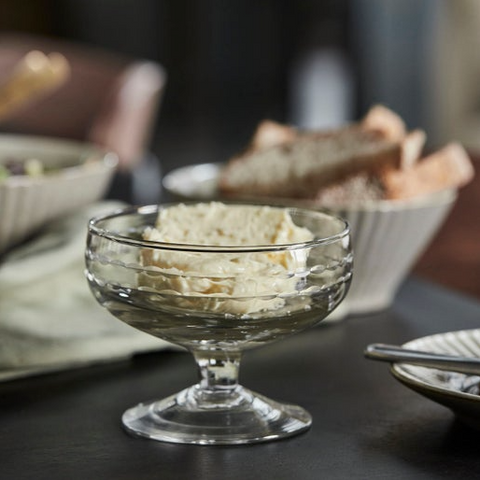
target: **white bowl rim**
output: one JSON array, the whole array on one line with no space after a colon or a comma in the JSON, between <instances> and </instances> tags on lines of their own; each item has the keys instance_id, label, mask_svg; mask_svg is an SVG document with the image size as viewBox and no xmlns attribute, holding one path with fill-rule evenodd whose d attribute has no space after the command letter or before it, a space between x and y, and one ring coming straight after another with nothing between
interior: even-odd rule
<instances>
[{"instance_id":1,"label":"white bowl rim","mask_svg":"<svg viewBox=\"0 0 480 480\"><path fill-rule=\"evenodd\" d=\"M29 146L38 144L39 148L50 145L51 146L69 149L77 153L85 159L82 162L74 165L69 165L61 168L57 171L44 175L35 176L23 175L13 175L1 181L0 182L0 188L12 188L23 187L31 185L38 185L54 181L61 177L75 178L80 176L93 169L103 169L110 170L116 168L118 164L118 157L116 153L110 150L94 144L90 142L85 142L58 137L27 135L12 133L4 134L0 133L0 150L3 143L14 143L20 145L19 152L21 149L21 145L25 143Z\"/></svg>"}]
</instances>

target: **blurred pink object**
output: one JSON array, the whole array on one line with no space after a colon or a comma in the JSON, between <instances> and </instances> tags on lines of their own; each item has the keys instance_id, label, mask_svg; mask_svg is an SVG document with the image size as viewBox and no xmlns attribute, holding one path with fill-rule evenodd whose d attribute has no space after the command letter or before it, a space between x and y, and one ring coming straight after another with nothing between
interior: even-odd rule
<instances>
[{"instance_id":1,"label":"blurred pink object","mask_svg":"<svg viewBox=\"0 0 480 480\"><path fill-rule=\"evenodd\" d=\"M20 59L30 50L39 50L45 53L58 52L65 56L71 67L70 77L57 89L23 106L0 122L0 131L64 138L91 142L114 152L118 155L120 169L126 171L132 170L142 158L148 148L166 81L166 71L155 61L134 59L88 46L45 37L26 35L0 35L0 84L4 81Z\"/></svg>"}]
</instances>

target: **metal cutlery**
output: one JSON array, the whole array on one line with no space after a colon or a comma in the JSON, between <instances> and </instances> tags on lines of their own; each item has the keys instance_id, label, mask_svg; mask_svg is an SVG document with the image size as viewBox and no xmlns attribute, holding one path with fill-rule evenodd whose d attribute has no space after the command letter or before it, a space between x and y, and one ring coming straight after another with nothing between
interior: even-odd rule
<instances>
[{"instance_id":1,"label":"metal cutlery","mask_svg":"<svg viewBox=\"0 0 480 480\"><path fill-rule=\"evenodd\" d=\"M480 375L480 358L474 357L468 357L444 354L414 350L404 348L400 346L386 344L376 343L367 346L364 352L365 357L369 359L394 363L404 363L443 370L451 371L471 375Z\"/></svg>"}]
</instances>

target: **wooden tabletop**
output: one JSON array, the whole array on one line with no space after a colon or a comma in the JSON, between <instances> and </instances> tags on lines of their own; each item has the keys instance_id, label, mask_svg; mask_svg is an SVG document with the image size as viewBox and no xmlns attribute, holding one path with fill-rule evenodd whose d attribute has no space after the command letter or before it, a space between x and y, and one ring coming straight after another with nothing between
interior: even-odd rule
<instances>
[{"instance_id":1,"label":"wooden tabletop","mask_svg":"<svg viewBox=\"0 0 480 480\"><path fill-rule=\"evenodd\" d=\"M471 155L477 173L473 181L459 191L459 196L457 202L447 220L430 246L419 260L415 268L414 273L422 277L476 298L480 300L480 155Z\"/></svg>"}]
</instances>

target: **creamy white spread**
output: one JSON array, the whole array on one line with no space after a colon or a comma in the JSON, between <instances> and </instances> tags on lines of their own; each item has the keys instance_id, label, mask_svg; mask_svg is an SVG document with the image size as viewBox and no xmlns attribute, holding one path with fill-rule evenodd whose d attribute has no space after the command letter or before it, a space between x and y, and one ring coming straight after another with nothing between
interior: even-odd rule
<instances>
[{"instance_id":1,"label":"creamy white spread","mask_svg":"<svg viewBox=\"0 0 480 480\"><path fill-rule=\"evenodd\" d=\"M142 264L147 267L147 273L141 275L141 287L173 296L177 305L188 306L197 310L236 314L243 314L280 308L285 301L277 295L293 292L298 281L297 274L305 270L306 254L305 249L284 249L280 252L202 252L145 249L142 254ZM248 205L228 205L216 202L191 205L178 204L161 210L154 227L145 230L144 238L149 241L166 243L219 246L259 246L301 243L313 240L313 235L308 229L296 226L286 209L272 207Z\"/></svg>"}]
</instances>

